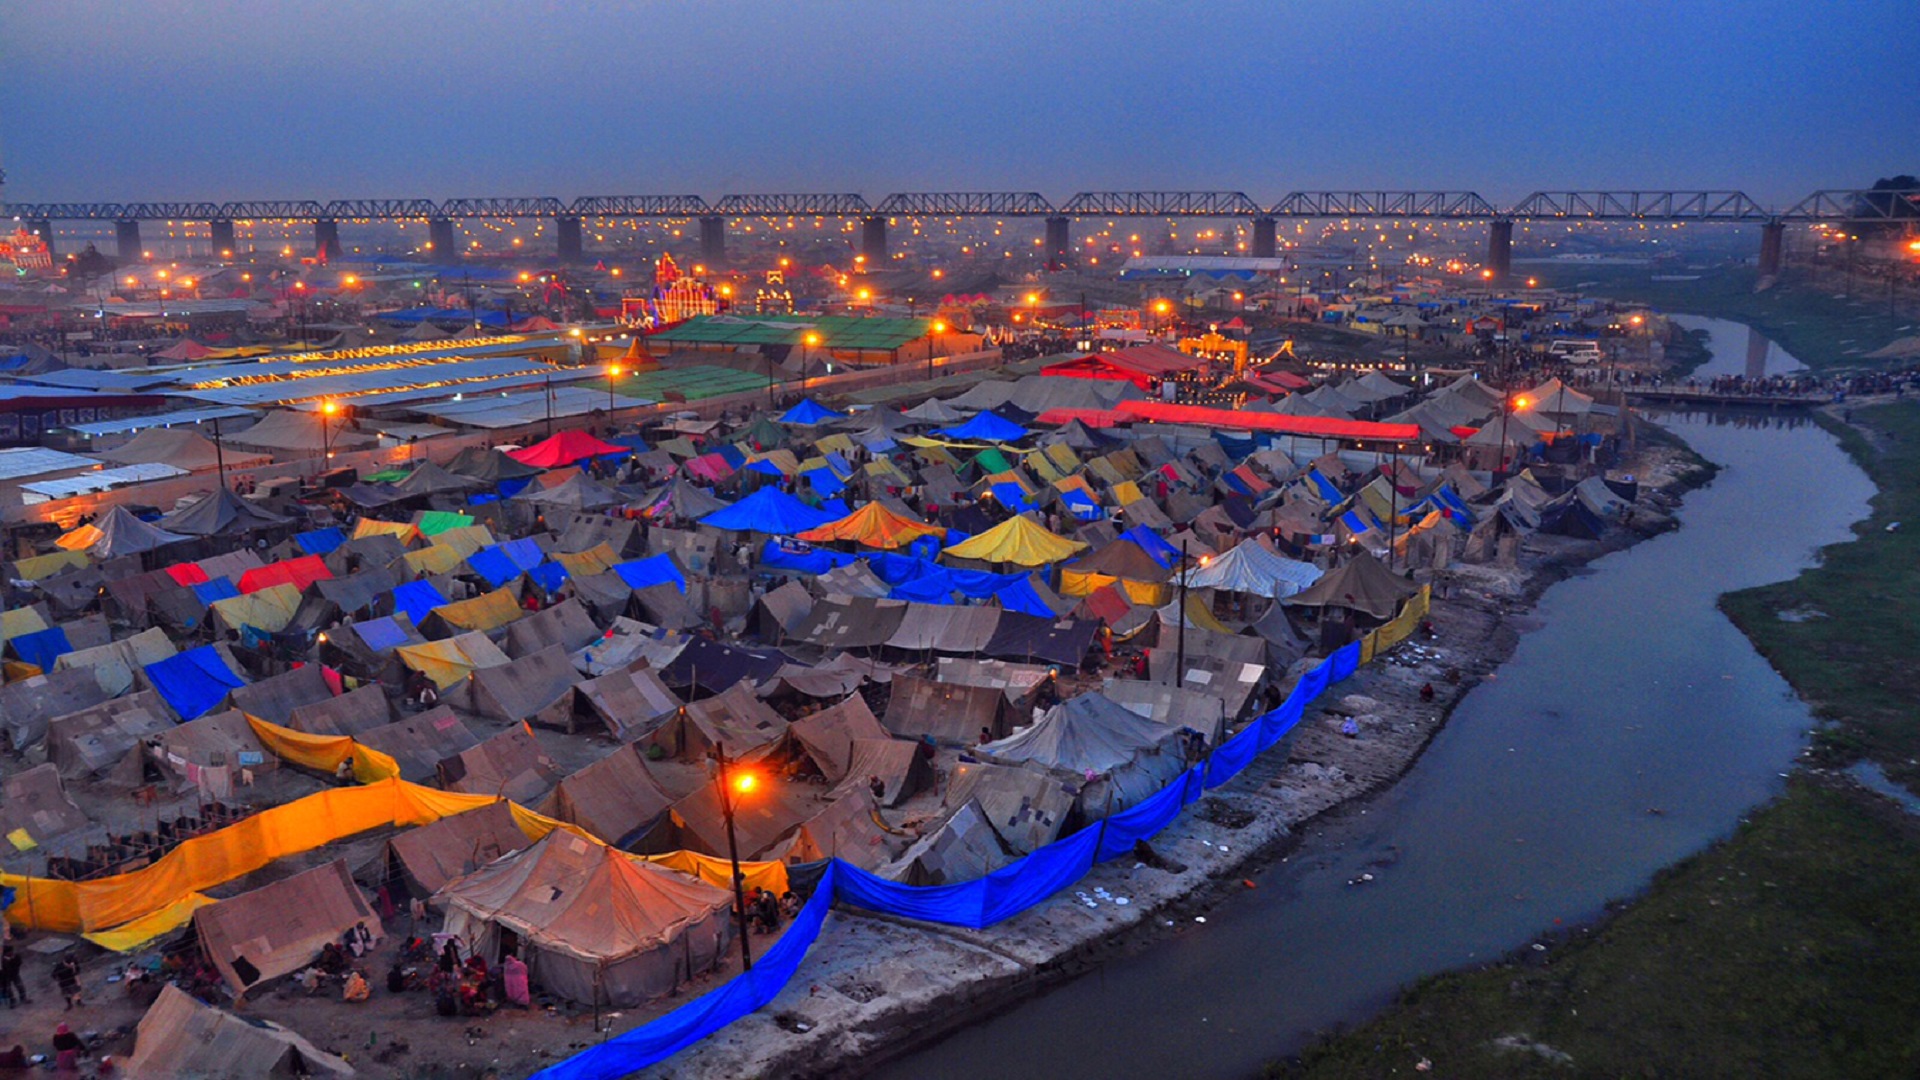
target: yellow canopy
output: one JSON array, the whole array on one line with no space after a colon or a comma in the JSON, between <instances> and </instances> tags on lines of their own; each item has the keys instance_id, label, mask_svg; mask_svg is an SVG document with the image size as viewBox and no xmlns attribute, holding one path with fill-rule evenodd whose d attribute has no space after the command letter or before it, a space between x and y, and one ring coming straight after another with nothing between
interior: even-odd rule
<instances>
[{"instance_id":1,"label":"yellow canopy","mask_svg":"<svg viewBox=\"0 0 1920 1080\"><path fill-rule=\"evenodd\" d=\"M552 557L563 566L571 577L591 576L607 572L619 561L619 557L605 541L578 553L555 553Z\"/></svg>"},{"instance_id":2,"label":"yellow canopy","mask_svg":"<svg viewBox=\"0 0 1920 1080\"><path fill-rule=\"evenodd\" d=\"M771 465L783 476L793 476L799 472L799 463L795 454L789 449L781 448L771 451L755 454L748 458L746 465L750 466L755 464L764 463Z\"/></svg>"},{"instance_id":3,"label":"yellow canopy","mask_svg":"<svg viewBox=\"0 0 1920 1080\"><path fill-rule=\"evenodd\" d=\"M363 746L351 737L311 734L280 726L247 714L246 719L264 748L281 759L330 775L334 774L343 760L352 760L355 779L363 784L398 777L401 771L398 762L388 754Z\"/></svg>"},{"instance_id":4,"label":"yellow canopy","mask_svg":"<svg viewBox=\"0 0 1920 1080\"><path fill-rule=\"evenodd\" d=\"M1063 474L1046 454L1038 449L1027 454L1024 458L1024 462L1043 482L1057 482Z\"/></svg>"},{"instance_id":5,"label":"yellow canopy","mask_svg":"<svg viewBox=\"0 0 1920 1080\"><path fill-rule=\"evenodd\" d=\"M436 575L450 573L464 562L468 553L463 553L457 546L436 544L407 552L401 559L411 575L417 576L425 574Z\"/></svg>"},{"instance_id":6,"label":"yellow canopy","mask_svg":"<svg viewBox=\"0 0 1920 1080\"><path fill-rule=\"evenodd\" d=\"M82 934L86 940L111 951L124 953L138 950L150 941L185 925L199 908L218 902L213 898L198 892L188 892L185 896L141 918L130 921L112 929Z\"/></svg>"},{"instance_id":7,"label":"yellow canopy","mask_svg":"<svg viewBox=\"0 0 1920 1080\"><path fill-rule=\"evenodd\" d=\"M282 583L250 593L214 601L211 606L220 616L228 628L235 629L247 625L266 633L277 633L285 629L300 606L302 595L300 590L291 583Z\"/></svg>"},{"instance_id":8,"label":"yellow canopy","mask_svg":"<svg viewBox=\"0 0 1920 1080\"><path fill-rule=\"evenodd\" d=\"M484 548L494 545L496 541L487 526L478 524L447 529L432 536L432 546L451 548L459 552L461 559L465 558Z\"/></svg>"},{"instance_id":9,"label":"yellow canopy","mask_svg":"<svg viewBox=\"0 0 1920 1080\"><path fill-rule=\"evenodd\" d=\"M1000 525L945 550L949 556L993 563L1004 562L1027 566L1041 566L1059 561L1087 548L1088 544L1056 535L1026 517L1016 515Z\"/></svg>"},{"instance_id":10,"label":"yellow canopy","mask_svg":"<svg viewBox=\"0 0 1920 1080\"><path fill-rule=\"evenodd\" d=\"M496 629L521 617L522 610L516 600L514 590L509 587L466 600L452 603L433 609L433 613L449 624L462 629L484 631Z\"/></svg>"},{"instance_id":11,"label":"yellow canopy","mask_svg":"<svg viewBox=\"0 0 1920 1080\"><path fill-rule=\"evenodd\" d=\"M420 534L412 523L383 521L369 518L363 518L357 523L351 538L356 540L378 535L392 535L398 537L403 544L409 543Z\"/></svg>"},{"instance_id":12,"label":"yellow canopy","mask_svg":"<svg viewBox=\"0 0 1920 1080\"><path fill-rule=\"evenodd\" d=\"M1136 482L1129 480L1114 485L1112 489L1116 505L1126 506L1144 497Z\"/></svg>"},{"instance_id":13,"label":"yellow canopy","mask_svg":"<svg viewBox=\"0 0 1920 1080\"><path fill-rule=\"evenodd\" d=\"M394 653L407 667L426 675L441 689L457 684L479 667L486 666L467 654L457 638L412 645L402 645L395 648Z\"/></svg>"},{"instance_id":14,"label":"yellow canopy","mask_svg":"<svg viewBox=\"0 0 1920 1080\"><path fill-rule=\"evenodd\" d=\"M21 607L0 612L0 641L10 640L15 637L45 630L50 628L38 609L30 607Z\"/></svg>"},{"instance_id":15,"label":"yellow canopy","mask_svg":"<svg viewBox=\"0 0 1920 1080\"><path fill-rule=\"evenodd\" d=\"M20 580L37 582L68 569L84 568L91 560L85 550L64 550L50 554L20 559L14 565L13 575Z\"/></svg>"},{"instance_id":16,"label":"yellow canopy","mask_svg":"<svg viewBox=\"0 0 1920 1080\"><path fill-rule=\"evenodd\" d=\"M927 524L896 513L876 500L865 504L837 521L797 534L797 538L811 542L849 541L876 548L893 549L903 547L924 536L935 536L945 539L948 529Z\"/></svg>"}]
</instances>

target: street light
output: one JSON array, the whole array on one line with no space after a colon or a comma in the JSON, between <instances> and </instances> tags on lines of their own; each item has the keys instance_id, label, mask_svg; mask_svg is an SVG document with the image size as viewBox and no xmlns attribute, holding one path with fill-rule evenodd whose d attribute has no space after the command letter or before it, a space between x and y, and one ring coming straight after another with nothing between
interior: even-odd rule
<instances>
[{"instance_id":1,"label":"street light","mask_svg":"<svg viewBox=\"0 0 1920 1080\"><path fill-rule=\"evenodd\" d=\"M323 448L325 460L330 462L334 456L331 447L332 418L338 411L339 407L337 403L331 400L324 400L321 405L322 419Z\"/></svg>"},{"instance_id":2,"label":"street light","mask_svg":"<svg viewBox=\"0 0 1920 1080\"><path fill-rule=\"evenodd\" d=\"M716 744L715 749L719 765L719 783L723 814L726 826L738 931L740 937L743 971L750 971L752 966L748 920L745 906L744 887L744 876L741 870L736 837L733 795L749 795L758 787L758 776L749 770L730 778L724 744Z\"/></svg>"},{"instance_id":3,"label":"street light","mask_svg":"<svg viewBox=\"0 0 1920 1080\"><path fill-rule=\"evenodd\" d=\"M937 320L931 324L931 332L928 339L927 360L927 369L929 380L934 379L934 369L933 360L936 343L936 339L943 335L947 329L947 324L943 321Z\"/></svg>"},{"instance_id":4,"label":"street light","mask_svg":"<svg viewBox=\"0 0 1920 1080\"><path fill-rule=\"evenodd\" d=\"M617 365L610 365L607 372L608 376L608 411L610 415L614 409L614 381L623 373L621 367Z\"/></svg>"},{"instance_id":5,"label":"street light","mask_svg":"<svg viewBox=\"0 0 1920 1080\"><path fill-rule=\"evenodd\" d=\"M1191 565L1188 559L1188 541L1183 538L1181 544L1182 570L1179 588L1179 604L1180 620L1178 628L1175 682L1176 688L1184 686L1184 677L1185 640L1188 620L1187 600L1188 581ZM1203 555L1198 562L1203 568L1210 563L1210 556Z\"/></svg>"}]
</instances>

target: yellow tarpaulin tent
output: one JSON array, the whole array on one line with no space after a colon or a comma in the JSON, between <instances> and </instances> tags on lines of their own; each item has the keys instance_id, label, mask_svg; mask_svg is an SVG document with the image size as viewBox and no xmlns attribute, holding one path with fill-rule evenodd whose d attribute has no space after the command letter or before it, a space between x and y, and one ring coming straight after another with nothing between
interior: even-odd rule
<instances>
[{"instance_id":1,"label":"yellow tarpaulin tent","mask_svg":"<svg viewBox=\"0 0 1920 1080\"><path fill-rule=\"evenodd\" d=\"M49 554L21 559L14 564L13 575L20 580L36 582L70 569L85 568L91 561L85 550L65 550Z\"/></svg>"},{"instance_id":2,"label":"yellow tarpaulin tent","mask_svg":"<svg viewBox=\"0 0 1920 1080\"><path fill-rule=\"evenodd\" d=\"M67 551L84 552L98 542L104 534L97 527L86 523L56 538L55 545Z\"/></svg>"},{"instance_id":3,"label":"yellow tarpaulin tent","mask_svg":"<svg viewBox=\"0 0 1920 1080\"><path fill-rule=\"evenodd\" d=\"M497 542L486 525L475 524L447 529L432 536L432 546L450 548L459 552L463 559L486 547L492 546Z\"/></svg>"},{"instance_id":4,"label":"yellow tarpaulin tent","mask_svg":"<svg viewBox=\"0 0 1920 1080\"><path fill-rule=\"evenodd\" d=\"M494 646L494 657L476 657L469 654L461 640L472 635L461 635L460 637L414 645L401 645L394 648L394 654L406 666L427 676L442 690L463 681L477 668L507 663L506 658Z\"/></svg>"},{"instance_id":5,"label":"yellow tarpaulin tent","mask_svg":"<svg viewBox=\"0 0 1920 1080\"><path fill-rule=\"evenodd\" d=\"M384 521L363 517L356 525L351 539L357 540L377 535L394 535L404 544L408 544L419 535L418 529L410 523Z\"/></svg>"},{"instance_id":6,"label":"yellow tarpaulin tent","mask_svg":"<svg viewBox=\"0 0 1920 1080\"><path fill-rule=\"evenodd\" d=\"M199 908L219 902L213 898L199 892L190 892L184 897L146 916L111 929L87 933L81 936L94 944L114 952L131 952L139 949L147 943L188 923Z\"/></svg>"},{"instance_id":7,"label":"yellow tarpaulin tent","mask_svg":"<svg viewBox=\"0 0 1920 1080\"><path fill-rule=\"evenodd\" d=\"M351 760L355 779L363 784L400 776L401 772L398 762L389 755L362 745L349 736L316 735L278 726L247 713L246 718L255 735L267 750L283 760L333 776L343 760Z\"/></svg>"},{"instance_id":8,"label":"yellow tarpaulin tent","mask_svg":"<svg viewBox=\"0 0 1920 1080\"><path fill-rule=\"evenodd\" d=\"M927 524L899 514L876 501L864 505L838 520L797 534L798 539L818 543L836 541L846 541L883 549L895 549L903 547L924 536L936 536L944 539L948 532L946 528Z\"/></svg>"},{"instance_id":9,"label":"yellow tarpaulin tent","mask_svg":"<svg viewBox=\"0 0 1920 1080\"><path fill-rule=\"evenodd\" d=\"M266 633L277 633L285 629L300 606L302 595L299 589L291 583L283 583L249 593L214 601L211 606L228 628L237 629L244 625Z\"/></svg>"},{"instance_id":10,"label":"yellow tarpaulin tent","mask_svg":"<svg viewBox=\"0 0 1920 1080\"><path fill-rule=\"evenodd\" d=\"M518 618L524 613L516 600L514 590L509 587L466 600L455 602L433 609L432 613L450 625L468 630L486 631L496 629Z\"/></svg>"},{"instance_id":11,"label":"yellow tarpaulin tent","mask_svg":"<svg viewBox=\"0 0 1920 1080\"><path fill-rule=\"evenodd\" d=\"M1000 525L945 550L945 554L957 558L996 563L1012 563L1025 566L1040 566L1057 562L1087 548L1088 544L1056 535L1025 517L1016 515Z\"/></svg>"},{"instance_id":12,"label":"yellow tarpaulin tent","mask_svg":"<svg viewBox=\"0 0 1920 1080\"><path fill-rule=\"evenodd\" d=\"M468 554L455 547L437 544L426 546L403 554L402 561L409 573L417 577L421 575L437 575L451 573L464 562Z\"/></svg>"},{"instance_id":13,"label":"yellow tarpaulin tent","mask_svg":"<svg viewBox=\"0 0 1920 1080\"><path fill-rule=\"evenodd\" d=\"M9 640L22 635L44 631L50 627L37 609L30 607L21 607L0 612L0 641Z\"/></svg>"},{"instance_id":14,"label":"yellow tarpaulin tent","mask_svg":"<svg viewBox=\"0 0 1920 1080\"><path fill-rule=\"evenodd\" d=\"M1156 607L1164 606L1171 600L1173 589L1170 584L1138 581L1087 571L1077 571L1065 566L1061 572L1060 595L1070 597L1086 596L1109 584L1118 584L1129 600L1136 604L1146 604Z\"/></svg>"},{"instance_id":15,"label":"yellow tarpaulin tent","mask_svg":"<svg viewBox=\"0 0 1920 1080\"><path fill-rule=\"evenodd\" d=\"M566 569L570 577L592 576L610 571L619 560L618 556L607 543L603 542L581 552L573 553L555 553L552 557Z\"/></svg>"},{"instance_id":16,"label":"yellow tarpaulin tent","mask_svg":"<svg viewBox=\"0 0 1920 1080\"><path fill-rule=\"evenodd\" d=\"M1112 489L1115 503L1120 506L1126 506L1142 498L1142 494L1136 482L1129 480L1113 485Z\"/></svg>"}]
</instances>

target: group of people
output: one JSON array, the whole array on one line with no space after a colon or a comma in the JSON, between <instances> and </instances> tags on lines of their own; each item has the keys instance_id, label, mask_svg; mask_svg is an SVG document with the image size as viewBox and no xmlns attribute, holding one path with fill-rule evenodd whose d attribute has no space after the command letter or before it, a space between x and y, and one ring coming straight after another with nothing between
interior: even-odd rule
<instances>
[{"instance_id":1,"label":"group of people","mask_svg":"<svg viewBox=\"0 0 1920 1080\"><path fill-rule=\"evenodd\" d=\"M790 889L777 898L771 890L758 887L754 887L746 893L746 909L750 927L754 933L764 935L776 932L785 920L790 920L799 913L801 902L796 892Z\"/></svg>"}]
</instances>

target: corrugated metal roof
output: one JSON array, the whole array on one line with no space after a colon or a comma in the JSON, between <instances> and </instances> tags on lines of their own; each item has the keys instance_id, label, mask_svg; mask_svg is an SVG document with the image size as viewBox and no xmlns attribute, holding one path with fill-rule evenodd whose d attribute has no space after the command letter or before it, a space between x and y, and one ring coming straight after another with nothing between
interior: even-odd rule
<instances>
[{"instance_id":1,"label":"corrugated metal roof","mask_svg":"<svg viewBox=\"0 0 1920 1080\"><path fill-rule=\"evenodd\" d=\"M52 480L28 482L21 485L22 491L39 495L49 500L67 498L90 492L104 491L118 486L172 477L189 475L187 470L161 463L140 463L94 471Z\"/></svg>"},{"instance_id":2,"label":"corrugated metal roof","mask_svg":"<svg viewBox=\"0 0 1920 1080\"><path fill-rule=\"evenodd\" d=\"M330 396L337 397L418 388L432 384L530 374L546 375L555 369L541 361L518 358L490 358L388 367L312 377L288 378L268 382L203 390L175 391L179 396L228 405L273 405ZM262 374L255 370L234 371L234 376Z\"/></svg>"},{"instance_id":3,"label":"corrugated metal roof","mask_svg":"<svg viewBox=\"0 0 1920 1080\"><path fill-rule=\"evenodd\" d=\"M501 428L538 422L549 415L547 397L544 390L471 397L458 401L448 401L420 407L414 411L454 423L485 428ZM596 409L606 409L609 401L606 391L587 387L554 387L552 395L551 416L556 419L585 415ZM649 400L616 395L611 399L614 408L633 408L653 404Z\"/></svg>"},{"instance_id":4,"label":"corrugated metal roof","mask_svg":"<svg viewBox=\"0 0 1920 1080\"><path fill-rule=\"evenodd\" d=\"M0 449L0 481L76 469L90 469L100 464L96 460L78 455L37 447Z\"/></svg>"},{"instance_id":5,"label":"corrugated metal roof","mask_svg":"<svg viewBox=\"0 0 1920 1080\"><path fill-rule=\"evenodd\" d=\"M142 431L150 428L199 423L215 419L253 418L256 414L250 410L232 407L216 407L183 410L122 418L113 420L65 425L65 429L92 437Z\"/></svg>"}]
</instances>

